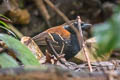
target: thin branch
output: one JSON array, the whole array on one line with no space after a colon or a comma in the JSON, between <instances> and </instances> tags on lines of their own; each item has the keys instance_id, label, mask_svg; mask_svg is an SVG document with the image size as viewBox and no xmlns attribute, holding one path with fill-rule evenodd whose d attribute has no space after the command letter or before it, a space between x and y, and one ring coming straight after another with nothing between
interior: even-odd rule
<instances>
[{"instance_id":1,"label":"thin branch","mask_svg":"<svg viewBox=\"0 0 120 80\"><path fill-rule=\"evenodd\" d=\"M63 53L65 46L64 42L62 42L62 47L61 48L60 55ZM59 36L62 40L63 41L64 41L63 37L58 34Z\"/></svg>"},{"instance_id":2,"label":"thin branch","mask_svg":"<svg viewBox=\"0 0 120 80\"><path fill-rule=\"evenodd\" d=\"M79 15L77 18L78 22L78 26L80 34L81 40L81 46L83 49L84 55L85 53L86 60L87 60L90 72L93 72L92 68L89 57L87 52L89 51L86 50L86 46L87 47L83 38L83 35L81 27L81 20Z\"/></svg>"},{"instance_id":3,"label":"thin branch","mask_svg":"<svg viewBox=\"0 0 120 80\"><path fill-rule=\"evenodd\" d=\"M65 45L64 42L61 48L60 54L64 54L63 53L65 47Z\"/></svg>"},{"instance_id":4,"label":"thin branch","mask_svg":"<svg viewBox=\"0 0 120 80\"><path fill-rule=\"evenodd\" d=\"M43 2L43 0L33 0L37 6L40 11L41 14L49 27L51 27L51 25L49 21L50 17L50 16Z\"/></svg>"},{"instance_id":5,"label":"thin branch","mask_svg":"<svg viewBox=\"0 0 120 80\"><path fill-rule=\"evenodd\" d=\"M45 39L47 44L49 48L48 47L49 50L47 51L52 51L53 55L58 59L56 60L59 60L61 64L64 64L67 68L67 66L64 61L61 60L59 55L56 51L53 46L49 41L47 38Z\"/></svg>"}]
</instances>

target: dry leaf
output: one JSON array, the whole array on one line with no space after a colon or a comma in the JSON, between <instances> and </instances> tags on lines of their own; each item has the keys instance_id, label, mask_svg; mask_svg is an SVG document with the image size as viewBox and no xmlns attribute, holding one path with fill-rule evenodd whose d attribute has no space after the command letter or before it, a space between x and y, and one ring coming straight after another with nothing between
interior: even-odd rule
<instances>
[{"instance_id":1,"label":"dry leaf","mask_svg":"<svg viewBox=\"0 0 120 80\"><path fill-rule=\"evenodd\" d=\"M97 54L96 50L98 49L97 46L95 37L94 37L92 38L91 38L85 41L87 47L84 49L86 49L91 62L103 61L108 60L111 54L111 52L109 53L104 54L106 55L101 56L97 56ZM77 63L86 62L86 60L85 56L83 52L83 49L81 49L80 52L79 52L74 56L75 57L69 60L72 61L73 61Z\"/></svg>"},{"instance_id":2,"label":"dry leaf","mask_svg":"<svg viewBox=\"0 0 120 80\"><path fill-rule=\"evenodd\" d=\"M41 51L35 42L29 37L24 36L24 37L21 38L21 42L27 46L32 52L36 57L39 61L43 55L42 51Z\"/></svg>"}]
</instances>

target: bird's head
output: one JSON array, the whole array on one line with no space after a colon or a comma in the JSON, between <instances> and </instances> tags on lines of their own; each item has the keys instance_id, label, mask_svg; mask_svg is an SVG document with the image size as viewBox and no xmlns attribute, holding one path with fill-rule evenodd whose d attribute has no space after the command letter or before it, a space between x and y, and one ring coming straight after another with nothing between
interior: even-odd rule
<instances>
[{"instance_id":1,"label":"bird's head","mask_svg":"<svg viewBox=\"0 0 120 80\"><path fill-rule=\"evenodd\" d=\"M88 23L82 22L81 23L81 28L82 30L86 30L90 29L92 25ZM70 25L64 25L64 29L65 29L71 33L75 34L74 30L70 27ZM71 25L75 25L73 26L78 30L79 30L78 23L77 21L76 21L71 24Z\"/></svg>"}]
</instances>

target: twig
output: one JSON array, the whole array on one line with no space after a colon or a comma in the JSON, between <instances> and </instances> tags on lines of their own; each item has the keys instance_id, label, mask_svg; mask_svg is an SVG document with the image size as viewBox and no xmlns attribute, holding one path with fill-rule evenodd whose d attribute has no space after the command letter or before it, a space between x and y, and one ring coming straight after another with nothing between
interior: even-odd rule
<instances>
[{"instance_id":1,"label":"twig","mask_svg":"<svg viewBox=\"0 0 120 80\"><path fill-rule=\"evenodd\" d=\"M63 53L65 46L64 42L61 48L60 55Z\"/></svg>"},{"instance_id":2,"label":"twig","mask_svg":"<svg viewBox=\"0 0 120 80\"><path fill-rule=\"evenodd\" d=\"M61 55L63 53L65 44L63 43L65 42L62 42L62 45L60 53ZM58 44L58 42L54 40L54 37L50 34L52 33L48 33L48 34L54 42ZM61 41L65 41L64 40L58 33L58 36L63 40Z\"/></svg>"},{"instance_id":3,"label":"twig","mask_svg":"<svg viewBox=\"0 0 120 80\"><path fill-rule=\"evenodd\" d=\"M64 64L67 68L67 66L64 61L61 60L59 55L55 50L53 47L53 45L49 42L47 38L45 38L46 42L47 43L49 48L48 48L50 52L50 48L53 54L57 59L58 60L59 60L61 64Z\"/></svg>"},{"instance_id":4,"label":"twig","mask_svg":"<svg viewBox=\"0 0 120 80\"><path fill-rule=\"evenodd\" d=\"M65 46L64 42L62 42L62 47L61 48L60 55L63 53ZM64 41L63 37L58 34L59 36L62 40L63 41Z\"/></svg>"},{"instance_id":5,"label":"twig","mask_svg":"<svg viewBox=\"0 0 120 80\"><path fill-rule=\"evenodd\" d=\"M43 2L43 0L33 0L37 6L40 11L41 14L49 27L51 27L51 25L49 21L50 17L50 16Z\"/></svg>"},{"instance_id":6,"label":"twig","mask_svg":"<svg viewBox=\"0 0 120 80\"><path fill-rule=\"evenodd\" d=\"M86 57L86 61L87 60L90 72L94 71L92 69L92 68L89 57L87 52L89 51L86 50L86 46L87 47L83 38L83 35L81 27L81 20L79 15L77 18L78 22L78 26L80 34L81 40L81 46L83 49L83 51Z\"/></svg>"}]
</instances>

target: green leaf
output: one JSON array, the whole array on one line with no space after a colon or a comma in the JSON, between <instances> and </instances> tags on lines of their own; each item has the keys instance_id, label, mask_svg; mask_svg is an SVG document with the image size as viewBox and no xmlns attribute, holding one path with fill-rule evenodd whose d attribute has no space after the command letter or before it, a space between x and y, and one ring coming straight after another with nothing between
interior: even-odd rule
<instances>
[{"instance_id":1,"label":"green leaf","mask_svg":"<svg viewBox=\"0 0 120 80\"><path fill-rule=\"evenodd\" d=\"M11 31L10 26L5 22L0 20L0 28L1 28L7 31L12 34L16 39L17 37L15 33ZM11 20L5 16L1 14L0 13L0 17L2 17L7 20Z\"/></svg>"},{"instance_id":2,"label":"green leaf","mask_svg":"<svg viewBox=\"0 0 120 80\"><path fill-rule=\"evenodd\" d=\"M0 13L0 17L2 17L7 20L10 21L11 21L9 18L1 14Z\"/></svg>"},{"instance_id":3,"label":"green leaf","mask_svg":"<svg viewBox=\"0 0 120 80\"><path fill-rule=\"evenodd\" d=\"M4 22L0 20L0 24L1 24L8 29L10 29L10 27Z\"/></svg>"},{"instance_id":4,"label":"green leaf","mask_svg":"<svg viewBox=\"0 0 120 80\"><path fill-rule=\"evenodd\" d=\"M9 32L10 33L17 39L17 38L16 34L9 29L3 26L0 26L0 28L1 28Z\"/></svg>"},{"instance_id":5,"label":"green leaf","mask_svg":"<svg viewBox=\"0 0 120 80\"><path fill-rule=\"evenodd\" d=\"M4 53L0 53L0 66L3 68L15 67L19 66L18 63L10 56L6 54L8 53L2 52Z\"/></svg>"},{"instance_id":6,"label":"green leaf","mask_svg":"<svg viewBox=\"0 0 120 80\"><path fill-rule=\"evenodd\" d=\"M113 27L114 27L115 38L113 38L117 40L115 44L115 48L120 48L120 9L119 12L115 14L114 15L110 21L110 22L112 26Z\"/></svg>"},{"instance_id":7,"label":"green leaf","mask_svg":"<svg viewBox=\"0 0 120 80\"><path fill-rule=\"evenodd\" d=\"M106 53L110 51L110 50L114 48L116 40L115 37L116 39L115 34L115 32L114 34L112 30L114 29L110 28L112 26L108 23L103 23L105 24L98 25L94 30L94 34L95 34L98 45L99 49L98 53L102 53L100 54L105 53Z\"/></svg>"},{"instance_id":8,"label":"green leaf","mask_svg":"<svg viewBox=\"0 0 120 80\"><path fill-rule=\"evenodd\" d=\"M38 61L29 49L19 41L12 37L7 35L8 34L0 34L0 39L4 41L8 47L10 49L14 51L16 56L17 56L18 59L22 61L22 62L25 66L28 65L39 65L39 62Z\"/></svg>"},{"instance_id":9,"label":"green leaf","mask_svg":"<svg viewBox=\"0 0 120 80\"><path fill-rule=\"evenodd\" d=\"M119 32L120 28L120 11L116 11L118 12L116 13L106 22L102 24L96 25L94 29L94 34L96 37L98 45L99 48L98 53L100 53L100 55L106 53L107 53L114 49L119 48L120 48L120 30Z\"/></svg>"}]
</instances>

